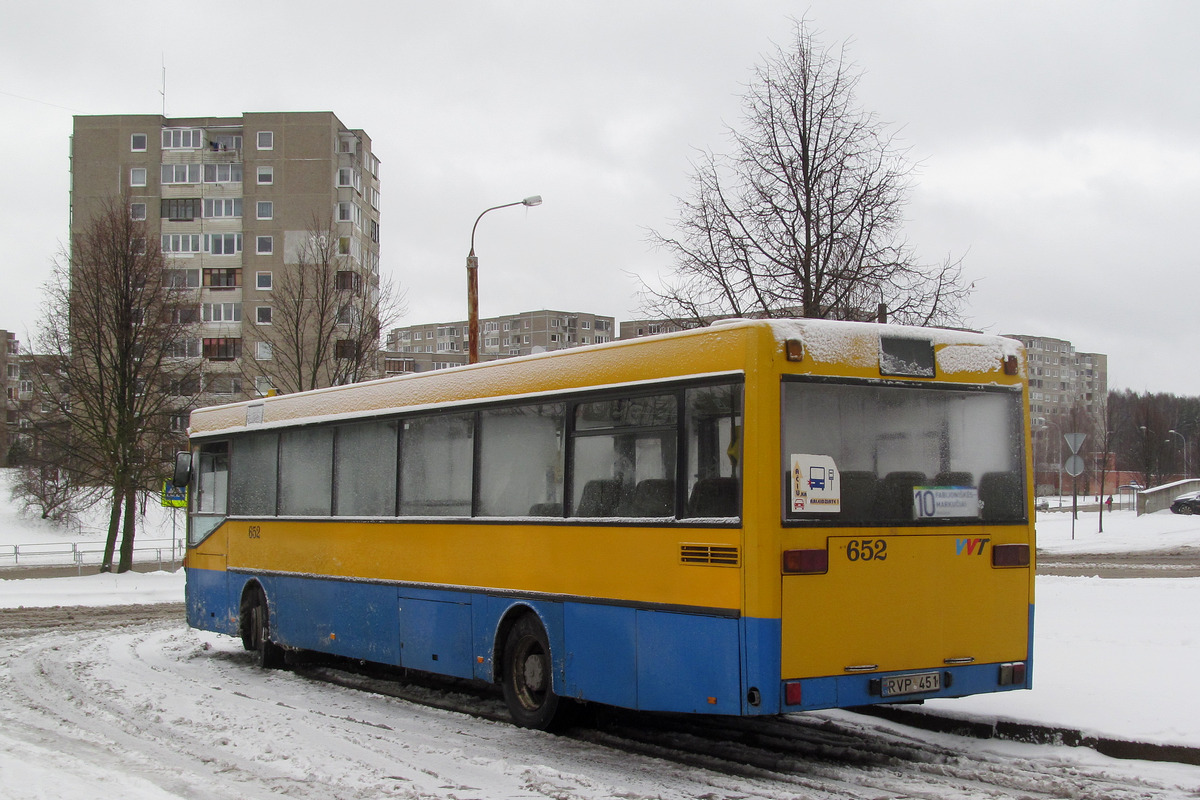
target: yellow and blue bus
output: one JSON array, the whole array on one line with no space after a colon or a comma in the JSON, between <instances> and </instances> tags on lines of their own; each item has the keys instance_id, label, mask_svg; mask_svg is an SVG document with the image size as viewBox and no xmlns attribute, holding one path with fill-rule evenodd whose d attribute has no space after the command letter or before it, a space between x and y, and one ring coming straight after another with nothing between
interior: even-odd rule
<instances>
[{"instance_id":1,"label":"yellow and blue bus","mask_svg":"<svg viewBox=\"0 0 1200 800\"><path fill-rule=\"evenodd\" d=\"M279 665L288 651L311 651L500 684L515 723L550 728L576 700L654 711L763 715L1029 688L1032 677L1034 540L1025 358L1017 341L974 333L863 323L771 319L748 321L201 409L190 415L191 452L181 456L178 481L191 480L187 563L187 621L196 628L238 636L265 666Z\"/></svg>"}]
</instances>

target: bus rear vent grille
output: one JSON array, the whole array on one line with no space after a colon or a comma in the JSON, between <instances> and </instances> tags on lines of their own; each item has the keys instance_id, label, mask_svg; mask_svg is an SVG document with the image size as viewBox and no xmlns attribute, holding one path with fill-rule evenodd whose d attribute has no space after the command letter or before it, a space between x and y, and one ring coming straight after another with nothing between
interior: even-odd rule
<instances>
[{"instance_id":1,"label":"bus rear vent grille","mask_svg":"<svg viewBox=\"0 0 1200 800\"><path fill-rule=\"evenodd\" d=\"M680 548L680 557L683 564L727 566L739 566L739 549L734 546L681 543Z\"/></svg>"}]
</instances>

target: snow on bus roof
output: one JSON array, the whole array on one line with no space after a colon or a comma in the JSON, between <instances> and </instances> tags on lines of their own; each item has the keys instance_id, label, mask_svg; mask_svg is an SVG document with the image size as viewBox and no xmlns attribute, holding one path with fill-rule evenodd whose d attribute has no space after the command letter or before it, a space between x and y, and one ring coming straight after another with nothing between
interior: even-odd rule
<instances>
[{"instance_id":1,"label":"snow on bus roof","mask_svg":"<svg viewBox=\"0 0 1200 800\"><path fill-rule=\"evenodd\" d=\"M956 374L971 372L987 373L997 370L1008 356L1019 355L1022 346L1018 341L1004 337L962 330L879 324L871 322L848 322L806 319L770 320L777 340L782 343L790 339L800 339L807 350L817 361L837 362L868 369L879 363L879 337L930 341L935 347L939 373Z\"/></svg>"}]
</instances>

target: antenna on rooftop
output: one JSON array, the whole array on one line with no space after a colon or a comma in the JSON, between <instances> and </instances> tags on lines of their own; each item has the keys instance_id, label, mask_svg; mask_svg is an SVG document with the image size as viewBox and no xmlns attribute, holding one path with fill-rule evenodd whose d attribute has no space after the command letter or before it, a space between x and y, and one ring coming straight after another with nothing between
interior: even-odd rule
<instances>
[{"instance_id":1,"label":"antenna on rooftop","mask_svg":"<svg viewBox=\"0 0 1200 800\"><path fill-rule=\"evenodd\" d=\"M162 61L162 87L159 94L162 96L162 116L166 118L166 78L165 53L161 53Z\"/></svg>"}]
</instances>

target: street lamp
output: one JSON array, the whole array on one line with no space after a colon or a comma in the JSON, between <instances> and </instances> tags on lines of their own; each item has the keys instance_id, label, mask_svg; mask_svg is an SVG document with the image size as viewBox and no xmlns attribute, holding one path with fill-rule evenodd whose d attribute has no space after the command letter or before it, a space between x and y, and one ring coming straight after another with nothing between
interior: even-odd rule
<instances>
[{"instance_id":1,"label":"street lamp","mask_svg":"<svg viewBox=\"0 0 1200 800\"><path fill-rule=\"evenodd\" d=\"M515 202L500 205L486 209L478 216L472 228L471 237L471 244L466 264L468 276L468 327L469 331L468 346L468 364L478 363L479 353L478 281L477 277L478 259L475 254L474 243L476 229L483 216L489 212L497 209L520 205L530 207L540 205L542 201L541 195L534 195Z\"/></svg>"},{"instance_id":2,"label":"street lamp","mask_svg":"<svg viewBox=\"0 0 1200 800\"><path fill-rule=\"evenodd\" d=\"M1155 464L1158 459L1155 458L1155 449L1160 450L1162 448L1152 448L1150 444L1153 440L1156 432L1143 425L1137 427L1143 433L1142 451L1143 451L1145 471L1144 476L1147 488L1150 486L1152 477L1151 473Z\"/></svg>"},{"instance_id":3,"label":"street lamp","mask_svg":"<svg viewBox=\"0 0 1200 800\"><path fill-rule=\"evenodd\" d=\"M1179 436L1183 443L1184 457L1184 478L1186 479L1190 473L1189 470L1189 460L1188 445L1186 437L1178 431L1172 429L1167 432L1171 435Z\"/></svg>"}]
</instances>

